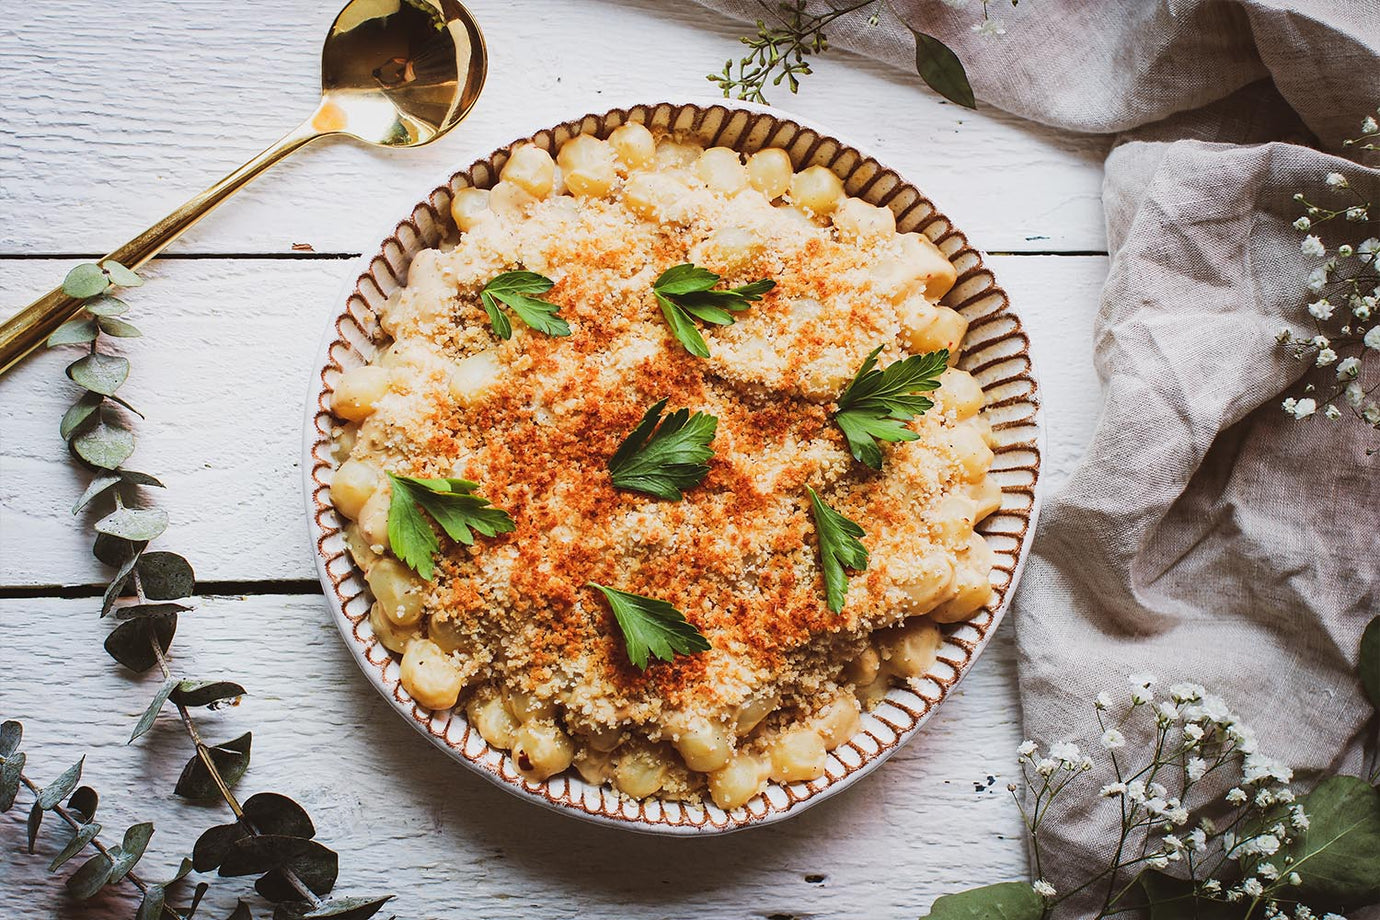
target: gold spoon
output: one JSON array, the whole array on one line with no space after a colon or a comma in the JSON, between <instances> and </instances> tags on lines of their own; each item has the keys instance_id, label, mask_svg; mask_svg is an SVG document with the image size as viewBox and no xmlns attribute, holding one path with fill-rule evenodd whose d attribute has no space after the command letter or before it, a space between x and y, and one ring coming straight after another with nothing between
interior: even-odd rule
<instances>
[{"instance_id":1,"label":"gold spoon","mask_svg":"<svg viewBox=\"0 0 1380 920\"><path fill-rule=\"evenodd\" d=\"M345 135L370 144L387 147L414 147L429 143L446 133L467 115L482 89L488 65L482 34L470 13L456 0L351 0L337 16L325 41L322 58L322 97L314 114L278 142L106 257L133 269L141 266L258 174L311 141L324 136ZM0 375L8 370L78 311L82 303L57 287L0 326Z\"/></svg>"}]
</instances>

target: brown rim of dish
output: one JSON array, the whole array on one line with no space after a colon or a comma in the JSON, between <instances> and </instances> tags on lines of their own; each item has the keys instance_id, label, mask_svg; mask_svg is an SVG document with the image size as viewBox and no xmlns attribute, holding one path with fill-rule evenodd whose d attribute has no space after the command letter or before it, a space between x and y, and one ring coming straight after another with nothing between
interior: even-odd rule
<instances>
[{"instance_id":1,"label":"brown rim of dish","mask_svg":"<svg viewBox=\"0 0 1380 920\"><path fill-rule=\"evenodd\" d=\"M1037 511L1036 489L1040 463L1039 397L1025 332L981 255L928 198L887 167L860 151L780 113L734 106L661 103L595 113L534 133L455 173L399 222L355 280L325 344L308 411L307 489L318 567L338 624L358 662L393 705L435 743L509 791L561 811L645 832L680 834L725 832L771 822L830 796L879 765L925 722L969 669L1000 623L1021 568ZM985 407L998 443L991 474L1003 490L1002 508L977 527L995 553L994 600L968 620L948 627L938 661L927 674L892 690L864 719L861 732L830 754L825 776L809 783L773 784L746 804L728 813L709 803L694 805L657 799L633 800L605 786L593 787L568 772L537 784L520 777L506 752L490 748L457 710L438 714L416 705L399 684L397 659L376 641L368 624L369 595L361 574L345 552L341 524L329 501L331 430L337 423L327 407L340 371L366 362L383 337L374 310L404 283L411 259L419 251L458 237L448 208L454 191L467 187L491 187L514 145L531 142L551 152L580 132L602 137L630 120L711 145L723 145L748 153L764 147L786 148L796 169L821 163L843 178L846 193L894 211L899 232L921 231L943 250L958 270L957 282L943 301L970 320L960 367L972 373L984 387Z\"/></svg>"}]
</instances>

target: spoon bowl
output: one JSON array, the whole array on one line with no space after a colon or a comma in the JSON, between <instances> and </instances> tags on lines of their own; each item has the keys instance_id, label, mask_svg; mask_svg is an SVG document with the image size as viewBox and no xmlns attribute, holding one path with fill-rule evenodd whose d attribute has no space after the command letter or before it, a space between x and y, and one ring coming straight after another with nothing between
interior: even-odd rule
<instances>
[{"instance_id":1,"label":"spoon bowl","mask_svg":"<svg viewBox=\"0 0 1380 920\"><path fill-rule=\"evenodd\" d=\"M457 0L352 0L338 13L322 48L322 100L311 116L272 146L103 259L134 269L149 260L250 180L305 144L324 136L344 135L372 145L394 148L421 146L441 137L467 116L481 92L487 71L487 56L482 35L470 12ZM83 303L57 287L0 325L0 375L13 366L79 310Z\"/></svg>"}]
</instances>

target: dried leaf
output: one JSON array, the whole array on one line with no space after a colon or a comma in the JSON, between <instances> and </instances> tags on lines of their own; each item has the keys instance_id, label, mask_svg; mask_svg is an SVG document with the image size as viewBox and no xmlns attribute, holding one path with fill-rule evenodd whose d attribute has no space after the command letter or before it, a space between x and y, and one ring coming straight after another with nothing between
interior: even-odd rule
<instances>
[{"instance_id":1,"label":"dried leaf","mask_svg":"<svg viewBox=\"0 0 1380 920\"><path fill-rule=\"evenodd\" d=\"M110 282L104 271L95 263L84 263L76 266L66 275L62 284L62 289L68 296L82 300L102 294L109 286Z\"/></svg>"},{"instance_id":2,"label":"dried leaf","mask_svg":"<svg viewBox=\"0 0 1380 920\"><path fill-rule=\"evenodd\" d=\"M159 885L151 885L145 892L136 916L136 920L159 920L162 914L165 901L165 889Z\"/></svg>"},{"instance_id":3,"label":"dried leaf","mask_svg":"<svg viewBox=\"0 0 1380 920\"><path fill-rule=\"evenodd\" d=\"M21 774L27 757L22 751L8 755L0 766L0 813L5 813L12 807L21 783Z\"/></svg>"},{"instance_id":4,"label":"dried leaf","mask_svg":"<svg viewBox=\"0 0 1380 920\"><path fill-rule=\"evenodd\" d=\"M97 412L94 424L83 425L72 437L70 443L71 449L84 461L100 469L112 470L124 462L134 451L136 441L134 433L117 422L111 423L103 413Z\"/></svg>"},{"instance_id":5,"label":"dried leaf","mask_svg":"<svg viewBox=\"0 0 1380 920\"><path fill-rule=\"evenodd\" d=\"M135 287L140 286L144 283L142 278L135 272L114 259L106 259L99 264L107 274L111 283L123 287Z\"/></svg>"},{"instance_id":6,"label":"dried leaf","mask_svg":"<svg viewBox=\"0 0 1380 920\"><path fill-rule=\"evenodd\" d=\"M28 854L33 855L35 851L35 846L38 834L42 821L44 811L36 802L32 807L29 814L26 827L27 833Z\"/></svg>"},{"instance_id":7,"label":"dried leaf","mask_svg":"<svg viewBox=\"0 0 1380 920\"><path fill-rule=\"evenodd\" d=\"M154 825L146 822L131 826L126 830L121 843L119 856L114 862L110 877L110 883L119 882L129 873L142 857L154 832Z\"/></svg>"},{"instance_id":8,"label":"dried leaf","mask_svg":"<svg viewBox=\"0 0 1380 920\"><path fill-rule=\"evenodd\" d=\"M185 605L173 603L159 603L157 604L136 604L115 609L116 620L127 620L143 618L159 617L191 611L193 608Z\"/></svg>"},{"instance_id":9,"label":"dried leaf","mask_svg":"<svg viewBox=\"0 0 1380 920\"><path fill-rule=\"evenodd\" d=\"M142 673L152 668L158 662L151 643L156 639L161 650L166 653L175 633L176 625L176 615L167 617L130 620L122 623L110 633L104 644L106 650L117 662L137 673Z\"/></svg>"},{"instance_id":10,"label":"dried leaf","mask_svg":"<svg viewBox=\"0 0 1380 920\"><path fill-rule=\"evenodd\" d=\"M164 532L168 525L168 515L160 509L143 509L121 508L96 523L94 528L99 532L122 538L131 541L150 541Z\"/></svg>"},{"instance_id":11,"label":"dried leaf","mask_svg":"<svg viewBox=\"0 0 1380 920\"><path fill-rule=\"evenodd\" d=\"M79 786L69 799L65 808L84 823L92 820L95 816L99 801L99 796L91 786Z\"/></svg>"},{"instance_id":12,"label":"dried leaf","mask_svg":"<svg viewBox=\"0 0 1380 920\"><path fill-rule=\"evenodd\" d=\"M231 741L209 748L210 757L226 786L233 787L243 775L249 766L252 735L248 732ZM218 798L220 793L209 771L198 755L193 755L184 767L174 791L182 797L194 800L206 800Z\"/></svg>"},{"instance_id":13,"label":"dried leaf","mask_svg":"<svg viewBox=\"0 0 1380 920\"><path fill-rule=\"evenodd\" d=\"M101 825L94 822L89 822L81 825L69 841L50 863L48 872L54 872L87 846L90 842L100 831Z\"/></svg>"},{"instance_id":14,"label":"dried leaf","mask_svg":"<svg viewBox=\"0 0 1380 920\"><path fill-rule=\"evenodd\" d=\"M99 353L91 353L75 361L67 367L66 372L70 379L86 389L107 396L113 395L127 379L130 365L126 358Z\"/></svg>"},{"instance_id":15,"label":"dried leaf","mask_svg":"<svg viewBox=\"0 0 1380 920\"><path fill-rule=\"evenodd\" d=\"M243 803L243 811L257 830L262 834L307 839L313 838L315 834L314 825L306 811L292 799L276 793L258 793Z\"/></svg>"},{"instance_id":16,"label":"dried leaf","mask_svg":"<svg viewBox=\"0 0 1380 920\"><path fill-rule=\"evenodd\" d=\"M44 810L52 810L71 794L79 781L84 763L84 756L66 770L52 783L43 789L36 799L36 805Z\"/></svg>"},{"instance_id":17,"label":"dried leaf","mask_svg":"<svg viewBox=\"0 0 1380 920\"><path fill-rule=\"evenodd\" d=\"M318 918L333 918L333 920L366 920L374 915L394 896L388 895L376 898L358 897L331 900L305 915L303 920L318 920Z\"/></svg>"},{"instance_id":18,"label":"dried leaf","mask_svg":"<svg viewBox=\"0 0 1380 920\"><path fill-rule=\"evenodd\" d=\"M81 866L67 881L66 886L70 894L78 900L85 900L95 895L110 879L113 863L106 855L98 853Z\"/></svg>"},{"instance_id":19,"label":"dried leaf","mask_svg":"<svg viewBox=\"0 0 1380 920\"><path fill-rule=\"evenodd\" d=\"M110 472L101 472L94 477L73 507L72 513L77 514L98 496L123 480L118 474Z\"/></svg>"},{"instance_id":20,"label":"dried leaf","mask_svg":"<svg viewBox=\"0 0 1380 920\"><path fill-rule=\"evenodd\" d=\"M219 867L235 842L250 834L239 822L233 824L213 826L199 836L194 845L192 857L193 867L199 872L208 872Z\"/></svg>"},{"instance_id":21,"label":"dried leaf","mask_svg":"<svg viewBox=\"0 0 1380 920\"><path fill-rule=\"evenodd\" d=\"M132 742L150 730L155 723L157 715L161 711L169 696L177 686L179 682L176 678L169 678L164 681L134 728L129 741Z\"/></svg>"},{"instance_id":22,"label":"dried leaf","mask_svg":"<svg viewBox=\"0 0 1380 920\"><path fill-rule=\"evenodd\" d=\"M246 690L237 683L226 681L198 681L184 680L173 693L173 701L189 707L212 706L220 701L236 699L246 694ZM244 803L247 811L249 803ZM256 826L263 827L256 822Z\"/></svg>"},{"instance_id":23,"label":"dried leaf","mask_svg":"<svg viewBox=\"0 0 1380 920\"><path fill-rule=\"evenodd\" d=\"M87 391L65 413L60 424L60 434L65 442L71 438L103 403L104 397L100 394Z\"/></svg>"},{"instance_id":24,"label":"dried leaf","mask_svg":"<svg viewBox=\"0 0 1380 920\"><path fill-rule=\"evenodd\" d=\"M137 327L125 321L110 317L100 317L97 321L100 331L115 337L139 337L143 334Z\"/></svg>"},{"instance_id":25,"label":"dried leaf","mask_svg":"<svg viewBox=\"0 0 1380 920\"><path fill-rule=\"evenodd\" d=\"M47 347L86 343L94 340L98 334L96 322L89 318L81 318L67 321L57 328L48 338L46 342Z\"/></svg>"},{"instance_id":26,"label":"dried leaf","mask_svg":"<svg viewBox=\"0 0 1380 920\"><path fill-rule=\"evenodd\" d=\"M84 305L86 312L98 317L118 316L127 312L129 308L127 304L115 297L107 294Z\"/></svg>"},{"instance_id":27,"label":"dried leaf","mask_svg":"<svg viewBox=\"0 0 1380 920\"><path fill-rule=\"evenodd\" d=\"M195 589L195 577L193 569L186 559L176 553L166 552L146 553L138 562L138 573L145 596L152 600L173 600L191 596Z\"/></svg>"},{"instance_id":28,"label":"dried leaf","mask_svg":"<svg viewBox=\"0 0 1380 920\"><path fill-rule=\"evenodd\" d=\"M975 98L962 64L957 55L942 42L932 36L912 30L916 41L915 63L917 72L930 87L952 102L971 109L976 108Z\"/></svg>"},{"instance_id":29,"label":"dried leaf","mask_svg":"<svg viewBox=\"0 0 1380 920\"><path fill-rule=\"evenodd\" d=\"M15 720L6 720L0 726L0 758L7 758L17 750L22 741L23 732L22 723Z\"/></svg>"}]
</instances>

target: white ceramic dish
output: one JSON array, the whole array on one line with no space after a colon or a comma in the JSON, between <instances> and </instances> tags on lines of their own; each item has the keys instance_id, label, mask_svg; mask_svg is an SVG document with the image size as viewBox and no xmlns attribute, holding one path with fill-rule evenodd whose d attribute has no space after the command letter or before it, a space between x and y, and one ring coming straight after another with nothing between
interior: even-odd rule
<instances>
[{"instance_id":1,"label":"white ceramic dish","mask_svg":"<svg viewBox=\"0 0 1380 920\"><path fill-rule=\"evenodd\" d=\"M861 732L830 755L826 776L810 783L773 784L744 806L727 813L713 805L630 799L610 788L590 786L571 771L537 784L521 778L506 751L491 749L458 711L434 713L415 704L400 685L398 661L373 636L367 616L371 600L362 576L345 552L341 520L329 504L330 434L334 421L328 410L334 382L343 369L361 364L374 354L381 336L374 310L404 282L413 255L457 234L448 212L451 192L469 185L491 187L512 145L457 173L418 203L373 252L366 252L352 267L321 349L307 401L303 465L307 504L317 566L331 613L361 670L406 721L446 752L487 779L525 799L583 819L642 832L687 835L729 832L782 820L862 779L917 733L971 667L995 631L1019 578L1038 513L1037 489L1042 443L1038 390L1022 325L979 251L915 187L865 153L792 115L742 103L655 103L588 115L520 139L554 150L575 133L604 135L628 119L683 133L708 146L718 144L749 152L769 145L787 149L797 168L822 162L843 178L847 193L893 209L901 232L922 231L942 248L958 269L958 281L944 300L971 320L960 365L983 383L989 417L998 441L992 474L1003 488L1003 507L978 527L996 553L993 603L950 631L936 664L926 675L892 691L864 720Z\"/></svg>"}]
</instances>

